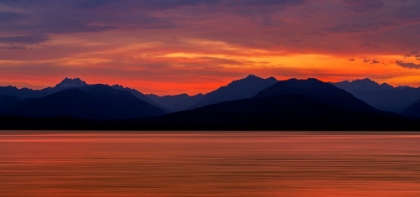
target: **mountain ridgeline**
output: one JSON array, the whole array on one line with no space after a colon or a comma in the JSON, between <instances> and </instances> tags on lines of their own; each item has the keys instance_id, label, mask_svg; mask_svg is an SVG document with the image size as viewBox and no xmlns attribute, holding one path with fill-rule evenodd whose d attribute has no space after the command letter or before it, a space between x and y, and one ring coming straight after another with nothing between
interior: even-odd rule
<instances>
[{"instance_id":1,"label":"mountain ridgeline","mask_svg":"<svg viewBox=\"0 0 420 197\"><path fill-rule=\"evenodd\" d=\"M161 97L154 94L150 94L146 95L149 99L162 106L164 106L171 111L174 112L184 111L189 109L192 106L202 99L205 96L202 94L198 94L193 96L187 95L189 94L184 94L169 96L161 96Z\"/></svg>"},{"instance_id":2,"label":"mountain ridgeline","mask_svg":"<svg viewBox=\"0 0 420 197\"><path fill-rule=\"evenodd\" d=\"M377 112L378 110L370 106L364 102L356 98L351 94L345 91L330 84L322 82L316 79L310 78L306 80L291 79L285 81L281 81L265 89L258 93L255 97L260 98L279 95L301 95L314 100L318 102L323 103L343 109L364 112Z\"/></svg>"},{"instance_id":3,"label":"mountain ridgeline","mask_svg":"<svg viewBox=\"0 0 420 197\"><path fill-rule=\"evenodd\" d=\"M244 99L219 103L210 105L193 110L171 114L164 116L157 121L161 124L170 125L193 125L197 125L197 128L201 128L200 125L206 125L207 128L239 129L243 130L252 129L297 130L311 130L315 129L326 130L355 130L362 129L369 130L377 128L402 128L399 124L411 125L411 122L398 115L389 113L381 112L358 99L349 93L331 84L322 82L316 79L299 80L295 79L280 81L269 87L261 91L253 97Z\"/></svg>"},{"instance_id":4,"label":"mountain ridgeline","mask_svg":"<svg viewBox=\"0 0 420 197\"><path fill-rule=\"evenodd\" d=\"M48 87L41 90L34 90L27 88L18 89L18 88L11 86L4 87L0 87L0 95L5 95L15 97L21 99L21 100L29 98L34 98L47 96L54 93L67 89L71 88L75 88L82 87L87 85L86 82L85 82L78 78L73 79L67 78L63 80L55 86L53 87Z\"/></svg>"},{"instance_id":5,"label":"mountain ridgeline","mask_svg":"<svg viewBox=\"0 0 420 197\"><path fill-rule=\"evenodd\" d=\"M420 88L415 88L406 86L402 87L394 87L389 85L385 83L379 84L369 79L364 79L362 80L348 81L333 83L336 86L352 94L359 99L376 108L383 111L387 111L396 113L400 113L404 111L411 105L420 99Z\"/></svg>"},{"instance_id":6,"label":"mountain ridgeline","mask_svg":"<svg viewBox=\"0 0 420 197\"><path fill-rule=\"evenodd\" d=\"M16 116L39 118L46 118L67 116L86 119L124 119L137 118L147 116L156 116L166 114L163 110L158 108L138 99L128 92L114 89L105 85L91 85L78 88L70 88L50 95L45 97L25 99L20 106L13 109L10 109L8 114Z\"/></svg>"},{"instance_id":7,"label":"mountain ridgeline","mask_svg":"<svg viewBox=\"0 0 420 197\"><path fill-rule=\"evenodd\" d=\"M411 117L420 118L420 100L417 101L402 112L403 115Z\"/></svg>"},{"instance_id":8,"label":"mountain ridgeline","mask_svg":"<svg viewBox=\"0 0 420 197\"><path fill-rule=\"evenodd\" d=\"M166 130L181 129L218 130L222 129L235 130L388 130L418 130L420 126L416 118L420 118L420 101L413 99L413 103L400 104L402 108L407 105L402 114L383 111L393 111L375 108L375 102L371 99L375 93L406 91L414 94L416 88L395 88L387 84L379 84L367 79L350 82L326 83L314 78L310 78L305 80L293 79L278 81L273 77L265 79L251 75L243 79L237 80L207 94L200 94L193 96L185 94L161 97L153 94L146 95L134 89L117 85L112 86L99 84L91 85L77 78L73 79L66 78L56 86L40 90L20 89L13 87L0 87L0 129L114 129L145 130L162 129ZM372 97L362 97L350 92L367 92ZM382 98L383 102L393 103L399 100ZM26 124L13 124L14 121L28 122Z\"/></svg>"},{"instance_id":9,"label":"mountain ridgeline","mask_svg":"<svg viewBox=\"0 0 420 197\"><path fill-rule=\"evenodd\" d=\"M231 83L205 95L204 97L195 104L188 109L194 109L212 104L242 99L248 98L252 98L254 96L260 91L276 83L278 81L273 77L265 79L258 77L254 75L250 75L243 79L231 82Z\"/></svg>"},{"instance_id":10,"label":"mountain ridgeline","mask_svg":"<svg viewBox=\"0 0 420 197\"><path fill-rule=\"evenodd\" d=\"M128 88L129 87L124 87L120 85L113 85L112 88L119 90L125 91L129 92L137 98L154 106L159 108L163 110L167 113L173 112L172 111L168 109L168 108L164 106L159 104L159 103L154 101L144 94L134 89Z\"/></svg>"}]
</instances>

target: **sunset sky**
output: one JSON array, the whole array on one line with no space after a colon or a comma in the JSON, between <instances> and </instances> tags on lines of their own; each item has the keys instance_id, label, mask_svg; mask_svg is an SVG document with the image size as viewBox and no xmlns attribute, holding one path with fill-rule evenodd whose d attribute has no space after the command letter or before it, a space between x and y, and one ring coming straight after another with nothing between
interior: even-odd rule
<instances>
[{"instance_id":1,"label":"sunset sky","mask_svg":"<svg viewBox=\"0 0 420 197\"><path fill-rule=\"evenodd\" d=\"M119 84L135 88L144 93L155 93L160 95L184 93L195 94L200 92L205 93L229 82L253 74L263 77L273 76L279 79L315 77L325 81L336 81L369 78L379 82L387 82L392 85L405 85L420 86L420 1L416 0L0 0L0 85L13 85L19 87L41 88L54 85L66 77L79 77L89 83Z\"/></svg>"}]
</instances>

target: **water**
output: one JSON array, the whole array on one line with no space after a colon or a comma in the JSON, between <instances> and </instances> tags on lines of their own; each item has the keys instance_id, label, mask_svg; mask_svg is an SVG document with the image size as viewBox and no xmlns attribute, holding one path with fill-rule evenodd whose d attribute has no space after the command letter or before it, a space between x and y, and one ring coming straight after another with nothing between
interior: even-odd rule
<instances>
[{"instance_id":1,"label":"water","mask_svg":"<svg viewBox=\"0 0 420 197\"><path fill-rule=\"evenodd\" d=\"M79 132L75 133L51 132L4 132L0 133L0 196L14 197L19 196L61 196L65 197L82 196L183 196L239 196L332 197L350 196L367 197L420 197L420 134L372 133L364 134L334 133L268 133L256 132L238 133L205 132L183 133L157 133Z\"/></svg>"}]
</instances>

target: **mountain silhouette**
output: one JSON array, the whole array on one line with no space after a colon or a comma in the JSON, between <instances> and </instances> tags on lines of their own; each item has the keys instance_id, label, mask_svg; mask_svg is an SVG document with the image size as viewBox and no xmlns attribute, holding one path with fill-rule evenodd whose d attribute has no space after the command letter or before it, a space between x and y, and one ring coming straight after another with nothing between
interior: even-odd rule
<instances>
[{"instance_id":1,"label":"mountain silhouette","mask_svg":"<svg viewBox=\"0 0 420 197\"><path fill-rule=\"evenodd\" d=\"M381 128L385 125L395 128L406 119L395 114L383 113L356 98L349 93L331 84L323 82L312 78L305 80L292 79L284 81L280 81L268 87L261 91L252 98L230 101L208 105L197 109L170 114L156 118L157 124L175 127L182 125L195 129L205 128L242 129L289 129L294 130L329 129L360 129Z\"/></svg>"},{"instance_id":2,"label":"mountain silhouette","mask_svg":"<svg viewBox=\"0 0 420 197\"><path fill-rule=\"evenodd\" d=\"M33 98L40 97L48 95L49 91L50 90L44 91L38 90L34 90L27 88L22 88L20 89L16 87L12 86L3 86L1 87L0 88L0 95L5 95L15 97L20 99Z\"/></svg>"},{"instance_id":3,"label":"mountain silhouette","mask_svg":"<svg viewBox=\"0 0 420 197\"><path fill-rule=\"evenodd\" d=\"M41 90L34 90L27 88L18 89L18 88L11 86L4 87L0 87L0 95L6 95L18 98L22 100L29 98L37 98L44 97L63 90L74 88L78 88L86 86L90 86L87 83L79 78L66 78L64 79L53 87L48 87ZM167 114L171 111L154 102L148 98L143 94L137 90L126 87L123 87L119 85L115 85L111 87L115 88L114 89L127 91L129 92L139 99L159 108L163 109Z\"/></svg>"},{"instance_id":4,"label":"mountain silhouette","mask_svg":"<svg viewBox=\"0 0 420 197\"><path fill-rule=\"evenodd\" d=\"M88 94L78 89L71 89L67 90L64 90L60 92L52 94L48 96L39 98L30 98L25 100L23 105L14 110L11 114L12 115L27 117L41 118L50 117L57 117L68 116L80 118L93 119L99 119L106 118L106 106L102 104L99 100Z\"/></svg>"},{"instance_id":5,"label":"mountain silhouette","mask_svg":"<svg viewBox=\"0 0 420 197\"><path fill-rule=\"evenodd\" d=\"M66 89L80 87L87 85L86 82L85 82L78 78L72 79L66 77L66 78L56 85L56 86L52 87L48 87L41 90L35 90L27 88L21 88L21 89L11 86L4 87L0 87L0 95L6 95L16 97L23 100L23 99L32 98L44 97L49 95Z\"/></svg>"},{"instance_id":6,"label":"mountain silhouette","mask_svg":"<svg viewBox=\"0 0 420 197\"><path fill-rule=\"evenodd\" d=\"M420 89L406 86L404 87L393 87L385 83L383 84L379 84L369 79L363 79L365 80L345 81L346 82L332 83L336 86L342 89L347 91L352 94L359 99L380 110L384 111L388 111L396 113L400 113L406 109L420 98Z\"/></svg>"},{"instance_id":7,"label":"mountain silhouette","mask_svg":"<svg viewBox=\"0 0 420 197\"><path fill-rule=\"evenodd\" d=\"M148 94L147 97L160 105L165 107L173 112L183 111L186 110L195 104L205 96L202 94L198 94L194 96L189 96L188 94L184 94L169 96L159 96L152 94Z\"/></svg>"},{"instance_id":8,"label":"mountain silhouette","mask_svg":"<svg viewBox=\"0 0 420 197\"><path fill-rule=\"evenodd\" d=\"M90 129L101 130L105 129L152 130L225 130L369 130L393 130L418 129L420 125L416 119L409 118L395 114L382 112L369 105L342 89L330 83L325 83L316 79L311 78L304 80L293 79L282 81L278 81L272 78L262 79L254 76L250 76L244 79L236 81L207 95L220 95L224 99L233 99L250 95L250 91L246 91L244 87L250 87L251 91L255 91L267 81L275 80L273 84L257 92L249 98L226 101L218 101L212 104L190 110L167 114L161 109L137 98L132 92L145 96L137 91L127 88L104 85L85 85L81 83L71 83L75 80L66 80L63 90L46 96L21 100L17 97L7 96L0 96L0 129ZM193 98L187 95L178 95L166 97L155 97L159 99L167 99L170 104L181 106L183 101ZM413 113L420 111L420 101L412 105L404 114L409 116L420 117ZM394 88L390 90L379 90L384 91L404 90L409 88ZM203 99L204 95L197 95ZM14 122L19 122L18 127ZM147 95L151 98L155 95Z\"/></svg>"},{"instance_id":9,"label":"mountain silhouette","mask_svg":"<svg viewBox=\"0 0 420 197\"><path fill-rule=\"evenodd\" d=\"M306 80L291 79L285 81L281 81L265 89L258 93L255 97L260 98L282 95L302 95L309 98L319 102L331 105L339 108L353 111L370 112L378 112L380 111L362 101L356 98L351 94L331 84L323 82L313 78L310 78Z\"/></svg>"},{"instance_id":10,"label":"mountain silhouette","mask_svg":"<svg viewBox=\"0 0 420 197\"><path fill-rule=\"evenodd\" d=\"M137 98L150 104L159 108L163 110L167 113L173 112L165 106L162 105L154 101L147 96L140 92L134 89L132 89L128 87L124 87L120 85L114 85L112 86L114 89L121 90L129 92Z\"/></svg>"},{"instance_id":11,"label":"mountain silhouette","mask_svg":"<svg viewBox=\"0 0 420 197\"><path fill-rule=\"evenodd\" d=\"M0 95L0 115L8 114L7 113L8 111L21 105L22 103L22 102L19 98L6 95Z\"/></svg>"},{"instance_id":12,"label":"mountain silhouette","mask_svg":"<svg viewBox=\"0 0 420 197\"><path fill-rule=\"evenodd\" d=\"M163 110L137 98L132 94L130 92L121 90L117 90L107 85L102 85L93 85L85 86L78 89L84 91L98 99L102 102L108 105L108 109L112 111L114 117L121 119L148 116L156 116L165 114L167 113Z\"/></svg>"},{"instance_id":13,"label":"mountain silhouette","mask_svg":"<svg viewBox=\"0 0 420 197\"><path fill-rule=\"evenodd\" d=\"M198 130L196 129L235 130L374 130L403 128L413 123L403 118L393 114L386 114L371 112L367 110L358 111L341 108L333 105L324 103L300 94L285 94L266 97L260 97L231 101L210 105L192 110L179 112L167 115L153 119L155 125L150 128L170 129L175 128Z\"/></svg>"},{"instance_id":14,"label":"mountain silhouette","mask_svg":"<svg viewBox=\"0 0 420 197\"><path fill-rule=\"evenodd\" d=\"M383 91L390 90L394 89L394 87L386 83L380 84L368 78L364 78L366 79L362 79L351 81L345 81L334 83L332 83L336 86L349 92L358 91Z\"/></svg>"},{"instance_id":15,"label":"mountain silhouette","mask_svg":"<svg viewBox=\"0 0 420 197\"><path fill-rule=\"evenodd\" d=\"M254 75L249 75L248 77L235 81L234 81L229 84L207 94L200 100L195 104L188 109L193 109L201 107L212 104L228 101L238 100L241 99L250 98L256 95L260 91L276 83L278 81L273 77L265 79L258 77Z\"/></svg>"},{"instance_id":16,"label":"mountain silhouette","mask_svg":"<svg viewBox=\"0 0 420 197\"><path fill-rule=\"evenodd\" d=\"M12 111L10 115L41 118L48 117L56 117L67 116L88 119L126 119L137 118L147 116L156 116L165 114L164 111L136 98L131 94L129 92L117 90L105 85L89 85L91 86L86 86L64 90L45 97L25 99L23 104Z\"/></svg>"},{"instance_id":17,"label":"mountain silhouette","mask_svg":"<svg viewBox=\"0 0 420 197\"><path fill-rule=\"evenodd\" d=\"M54 90L59 91L72 88L77 88L89 85L84 81L83 81L79 78L73 78L75 79L68 78L66 77L65 79L58 84L52 89L56 89Z\"/></svg>"},{"instance_id":18,"label":"mountain silhouette","mask_svg":"<svg viewBox=\"0 0 420 197\"><path fill-rule=\"evenodd\" d=\"M400 114L402 114L406 116L420 118L420 100L417 101L411 105Z\"/></svg>"}]
</instances>

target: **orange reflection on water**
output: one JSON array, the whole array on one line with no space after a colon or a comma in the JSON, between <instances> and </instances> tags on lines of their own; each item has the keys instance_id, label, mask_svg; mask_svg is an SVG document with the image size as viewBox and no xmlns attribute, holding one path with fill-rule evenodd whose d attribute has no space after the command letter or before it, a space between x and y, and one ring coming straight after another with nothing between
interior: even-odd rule
<instances>
[{"instance_id":1,"label":"orange reflection on water","mask_svg":"<svg viewBox=\"0 0 420 197\"><path fill-rule=\"evenodd\" d=\"M379 133L370 134L328 133L319 134L303 133L264 133L260 132L214 133L205 132L183 133L120 133L116 132L76 133L55 133L3 132L0 136L0 196L14 197L19 196L157 196L239 196L338 197L347 196L370 197L420 197L420 135Z\"/></svg>"}]
</instances>

